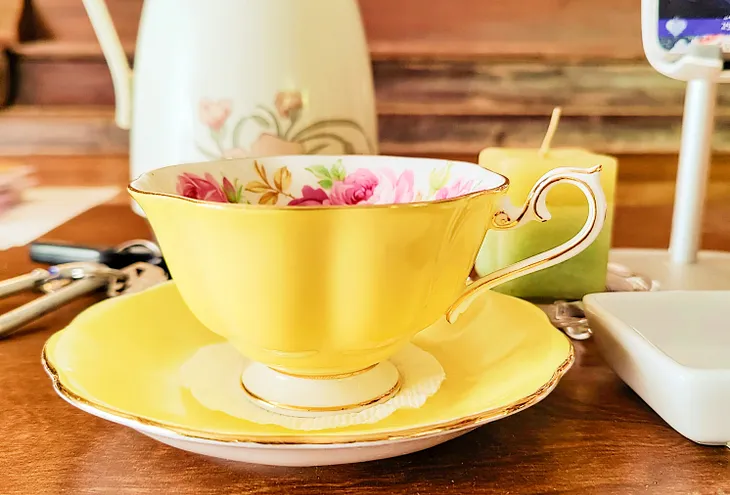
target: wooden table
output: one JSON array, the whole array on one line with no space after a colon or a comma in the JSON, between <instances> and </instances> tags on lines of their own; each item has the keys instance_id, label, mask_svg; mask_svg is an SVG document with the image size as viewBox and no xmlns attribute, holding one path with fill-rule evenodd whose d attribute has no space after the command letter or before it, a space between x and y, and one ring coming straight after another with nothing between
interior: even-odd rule
<instances>
[{"instance_id":1,"label":"wooden table","mask_svg":"<svg viewBox=\"0 0 730 495\"><path fill-rule=\"evenodd\" d=\"M730 494L730 453L726 448L697 446L671 429L604 365L591 342L577 343L577 363L549 397L527 411L483 427L467 435L429 450L396 459L335 467L291 469L242 465L210 459L169 448L131 430L85 414L57 398L39 362L43 342L94 299L78 301L32 324L22 333L0 343L0 494L164 493L187 494L227 493L284 494L414 494L591 493ZM123 204L98 207L56 230L46 238L107 245L149 234L145 223ZM617 211L615 245L664 247L668 240L671 211L664 207L623 207ZM708 248L730 249L730 204L712 204L705 223L704 245ZM0 252L0 279L31 270L26 248ZM0 313L29 298L18 297L0 302Z\"/></svg>"}]
</instances>

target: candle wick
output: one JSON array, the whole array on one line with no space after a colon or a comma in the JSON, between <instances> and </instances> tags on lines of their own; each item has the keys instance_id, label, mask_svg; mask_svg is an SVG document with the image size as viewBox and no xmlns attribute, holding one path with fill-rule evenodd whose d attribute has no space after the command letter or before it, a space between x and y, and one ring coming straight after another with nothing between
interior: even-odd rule
<instances>
[{"instance_id":1,"label":"candle wick","mask_svg":"<svg viewBox=\"0 0 730 495\"><path fill-rule=\"evenodd\" d=\"M561 107L554 108L548 128L539 150L539 154L542 158L546 155L550 148L552 140L557 130L562 111Z\"/></svg>"}]
</instances>

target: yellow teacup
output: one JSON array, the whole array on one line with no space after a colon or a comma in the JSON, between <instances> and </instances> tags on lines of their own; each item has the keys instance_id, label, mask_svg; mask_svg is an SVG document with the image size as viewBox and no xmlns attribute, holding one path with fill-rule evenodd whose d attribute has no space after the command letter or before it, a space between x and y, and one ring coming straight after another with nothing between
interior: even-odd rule
<instances>
[{"instance_id":1,"label":"yellow teacup","mask_svg":"<svg viewBox=\"0 0 730 495\"><path fill-rule=\"evenodd\" d=\"M271 380L321 378L339 379L376 369L416 334L445 315L451 322L479 291L563 261L583 251L599 235L607 209L598 178L600 169L555 169L539 180L523 207L515 208L506 203L507 178L474 164L441 160L379 156L319 156L309 155L227 160L171 166L146 173L129 185L130 193L146 213L180 293L194 315L208 328L224 337L246 357L280 373L275 377L251 377L251 386L265 395ZM575 237L563 245L495 273L466 284L487 230L516 227L530 220L548 220L544 197L552 185L563 182L575 184L586 194L590 208L586 225ZM381 388L393 389L398 378L381 370ZM309 399L299 397L293 401L306 408ZM287 398L277 395L268 402L276 404ZM331 399L321 400L315 404L331 404Z\"/></svg>"}]
</instances>

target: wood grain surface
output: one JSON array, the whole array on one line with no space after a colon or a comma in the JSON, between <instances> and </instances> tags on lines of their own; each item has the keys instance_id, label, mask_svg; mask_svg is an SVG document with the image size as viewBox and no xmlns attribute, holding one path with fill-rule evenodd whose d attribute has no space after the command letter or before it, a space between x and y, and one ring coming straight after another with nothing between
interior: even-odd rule
<instances>
[{"instance_id":1,"label":"wood grain surface","mask_svg":"<svg viewBox=\"0 0 730 495\"><path fill-rule=\"evenodd\" d=\"M0 342L0 467L0 493L4 495L49 494L198 494L239 493L267 495L284 494L511 494L730 494L730 454L726 448L697 446L671 429L604 365L591 341L576 344L578 357L575 365L549 397L525 412L485 426L465 436L429 450L399 458L362 464L321 468L289 469L235 464L201 457L167 447L128 429L85 414L56 397L39 361L43 342L96 299L86 297L28 326L22 333ZM103 246L150 235L145 222L124 204L97 207L44 237ZM671 213L669 206L619 207L615 223L616 246L659 247L667 246ZM727 200L711 202L704 227L703 244L705 248L730 249L730 205ZM0 252L0 279L20 274L32 269L25 247ZM0 313L29 299L25 296L0 301Z\"/></svg>"},{"instance_id":2,"label":"wood grain surface","mask_svg":"<svg viewBox=\"0 0 730 495\"><path fill-rule=\"evenodd\" d=\"M24 8L24 0L0 0L0 46L4 49L15 46L19 40L19 24Z\"/></svg>"},{"instance_id":3,"label":"wood grain surface","mask_svg":"<svg viewBox=\"0 0 730 495\"><path fill-rule=\"evenodd\" d=\"M640 38L640 4L634 0L616 0L612 2L551 0L525 0L518 2L472 0L359 0L365 29L374 55L382 54L386 56L439 55L473 56L478 55L537 56L582 59L599 57L608 58L637 59L643 56ZM30 33L23 33L24 39L48 39L80 42L96 40L80 0L27 0ZM128 46L132 46L136 38L143 0L106 0L120 38Z\"/></svg>"},{"instance_id":4,"label":"wood grain surface","mask_svg":"<svg viewBox=\"0 0 730 495\"><path fill-rule=\"evenodd\" d=\"M485 145L537 146L543 138L548 117L555 106L563 107L563 118L555 144L578 145L610 152L633 153L675 153L679 145L685 85L660 75L645 62L594 61L588 64L562 61L481 59L473 60L401 58L397 60L373 60L373 67L381 140L384 145L405 152L453 152L458 149L477 151ZM43 146L78 153L101 149L108 153L122 152L127 146L127 134L116 129L113 117L114 94L109 70L97 47L70 42L25 43L15 50L12 107L0 114L0 153L40 153ZM716 129L712 146L718 151L730 152L730 86L718 88Z\"/></svg>"},{"instance_id":5,"label":"wood grain surface","mask_svg":"<svg viewBox=\"0 0 730 495\"><path fill-rule=\"evenodd\" d=\"M621 61L602 59L580 62L562 60L520 59L485 56L471 59L436 57L373 58L373 68L379 111L384 114L479 115L548 115L554 106L562 106L566 116L643 116L676 117L682 115L685 84L658 74L645 60ZM59 41L25 42L14 49L15 93L13 102L20 105L112 105L115 99L109 70L97 44ZM730 89L720 84L718 88L718 117L730 117Z\"/></svg>"},{"instance_id":6,"label":"wood grain surface","mask_svg":"<svg viewBox=\"0 0 730 495\"><path fill-rule=\"evenodd\" d=\"M8 50L12 47L16 46L18 41L19 23L23 8L23 0L0 0L0 109L4 106L10 98L11 78Z\"/></svg>"},{"instance_id":7,"label":"wood grain surface","mask_svg":"<svg viewBox=\"0 0 730 495\"><path fill-rule=\"evenodd\" d=\"M546 119L554 106L562 106L564 118L556 145L578 145L613 153L669 153L678 151L685 85L656 73L644 59L640 41L640 7L636 0L599 1L527 0L520 2L493 2L478 0L359 0L373 61L382 143L389 153L407 154L476 152L486 145L537 146L543 138ZM47 142L54 152L84 153L102 148L106 153L122 153L128 144L126 134L115 132L112 107L114 100L110 74L82 5L78 0L27 0L19 43L12 47L12 85L8 94L12 111L0 115L0 153L44 153L40 148ZM106 0L124 46L132 60L142 0ZM719 88L717 111L718 119L712 147L719 152L730 152L730 88ZM32 107L36 115L31 120L25 108L13 108L19 105ZM105 107L106 116L90 115ZM49 128L67 131L57 137ZM36 107L43 107L45 115L38 115Z\"/></svg>"},{"instance_id":8,"label":"wood grain surface","mask_svg":"<svg viewBox=\"0 0 730 495\"><path fill-rule=\"evenodd\" d=\"M478 115L409 115L380 113L378 120L381 153L418 155L449 154L477 154L482 149L489 146L512 147L540 147L550 116ZM113 107L30 107L16 106L0 111L0 155L52 154L118 154L128 152L129 142L128 133L116 127ZM598 152L617 154L658 154L677 153L680 145L681 123L679 117L630 117L566 116L561 119L560 128L553 142L555 147L566 146L586 148ZM730 117L717 118L712 142L713 152L730 154Z\"/></svg>"}]
</instances>

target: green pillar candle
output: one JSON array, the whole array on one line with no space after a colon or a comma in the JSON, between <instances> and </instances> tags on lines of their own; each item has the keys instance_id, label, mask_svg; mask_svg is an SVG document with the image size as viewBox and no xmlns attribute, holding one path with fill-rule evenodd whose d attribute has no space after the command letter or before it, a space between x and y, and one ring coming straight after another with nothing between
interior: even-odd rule
<instances>
[{"instance_id":1,"label":"green pillar candle","mask_svg":"<svg viewBox=\"0 0 730 495\"><path fill-rule=\"evenodd\" d=\"M536 301L567 300L580 300L585 294L605 291L608 257L611 240L614 198L617 169L617 160L609 156L595 154L583 149L563 148L545 150L523 149L487 148L480 153L479 165L508 177L510 184L507 194L514 205L523 205L532 186L546 172L557 167L590 167L602 164L601 182L608 205L608 215L601 233L591 246L573 258L560 264L506 283L496 288L498 292ZM547 197L547 205L552 217L547 223L533 222L517 229L505 231L490 231L487 235L476 262L476 270L481 276L554 247L568 240L579 231L587 219L588 209L585 197L576 187L566 184L561 184L553 187Z\"/></svg>"}]
</instances>

